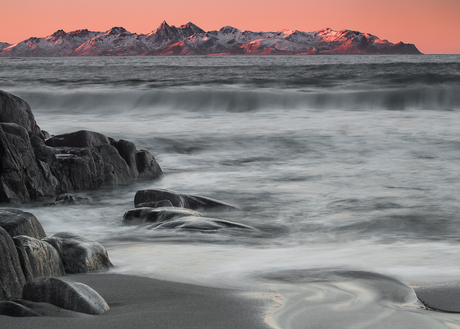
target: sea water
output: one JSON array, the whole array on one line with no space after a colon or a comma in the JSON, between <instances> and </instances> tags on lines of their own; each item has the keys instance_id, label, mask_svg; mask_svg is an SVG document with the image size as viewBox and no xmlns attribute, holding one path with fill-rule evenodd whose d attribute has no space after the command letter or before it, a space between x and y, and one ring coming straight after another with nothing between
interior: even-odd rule
<instances>
[{"instance_id":1,"label":"sea water","mask_svg":"<svg viewBox=\"0 0 460 329\"><path fill-rule=\"evenodd\" d=\"M30 104L39 127L54 135L83 129L97 131L117 139L126 139L153 153L166 175L162 180L138 181L113 188L78 192L92 199L92 205L57 207L44 207L42 202L20 205L35 214L50 235L64 230L79 233L105 244L117 272L209 285L234 287L245 282L285 281L304 282L312 278L317 281L336 282L338 273L371 273L388 276L405 283L456 281L460 275L460 55L393 56L237 56L50 58L0 58L0 88L24 99ZM227 230L211 233L196 231L156 230L143 226L122 226L123 214L133 207L134 194L139 189L162 188L209 197L236 205L240 211L203 211L203 215L242 223L254 227L254 231Z\"/></svg>"}]
</instances>

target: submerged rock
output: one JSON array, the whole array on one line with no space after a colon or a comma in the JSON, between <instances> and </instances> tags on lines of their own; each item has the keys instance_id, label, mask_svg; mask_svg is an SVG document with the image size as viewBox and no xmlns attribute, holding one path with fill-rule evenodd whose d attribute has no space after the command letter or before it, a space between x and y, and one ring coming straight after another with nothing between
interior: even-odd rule
<instances>
[{"instance_id":1,"label":"submerged rock","mask_svg":"<svg viewBox=\"0 0 460 329\"><path fill-rule=\"evenodd\" d=\"M26 306L16 302L12 301L2 301L4 302L0 302L0 315L4 315L14 317L24 317L43 316L43 314L33 310Z\"/></svg>"},{"instance_id":2,"label":"submerged rock","mask_svg":"<svg viewBox=\"0 0 460 329\"><path fill-rule=\"evenodd\" d=\"M9 233L0 226L0 278L1 282L0 291L0 299L5 299L20 294L23 286L25 284L26 280L22 270L20 260L13 240Z\"/></svg>"},{"instance_id":3,"label":"submerged rock","mask_svg":"<svg viewBox=\"0 0 460 329\"><path fill-rule=\"evenodd\" d=\"M192 209L203 209L218 208L234 210L239 208L235 206L216 200L210 198L192 195L178 193L172 190L160 189L150 189L146 190L141 190L136 193L134 200L135 207L138 207L147 203L165 202L165 200L170 201L174 207L178 207Z\"/></svg>"},{"instance_id":4,"label":"submerged rock","mask_svg":"<svg viewBox=\"0 0 460 329\"><path fill-rule=\"evenodd\" d=\"M37 277L49 277L64 276L66 275L62 261L58 252L52 245L47 242L23 235L12 238L15 244L17 249L24 275L27 282Z\"/></svg>"},{"instance_id":5,"label":"submerged rock","mask_svg":"<svg viewBox=\"0 0 460 329\"><path fill-rule=\"evenodd\" d=\"M160 178L163 174L161 169L152 154L145 150L137 151L134 144L125 140L116 141L100 133L84 130L50 137L48 133L42 132L36 123L29 105L21 99L0 90L0 169L0 202L20 202L44 199L58 194L87 189L95 189L105 185L112 186L138 178L149 179Z\"/></svg>"},{"instance_id":6,"label":"submerged rock","mask_svg":"<svg viewBox=\"0 0 460 329\"><path fill-rule=\"evenodd\" d=\"M95 315L101 314L110 309L105 300L94 290L90 287L81 283L70 283L57 278L37 278L25 284L21 294L23 299L35 302L46 302L61 308L78 312Z\"/></svg>"},{"instance_id":7,"label":"submerged rock","mask_svg":"<svg viewBox=\"0 0 460 329\"><path fill-rule=\"evenodd\" d=\"M153 223L159 223L179 219L185 217L194 217L201 216L201 214L195 211L189 209L181 208L168 207L156 208L152 208L145 207L141 208L137 208L129 210L124 214L123 219L123 224L130 224Z\"/></svg>"},{"instance_id":8,"label":"submerged rock","mask_svg":"<svg viewBox=\"0 0 460 329\"><path fill-rule=\"evenodd\" d=\"M234 228L250 230L255 230L253 227L246 225L229 221L217 219L201 217L188 217L184 219L179 219L163 223L155 228L162 229L173 229L197 230L204 231L214 231L223 229L228 228Z\"/></svg>"},{"instance_id":9,"label":"submerged rock","mask_svg":"<svg viewBox=\"0 0 460 329\"><path fill-rule=\"evenodd\" d=\"M56 197L55 201L47 204L48 206L63 205L74 205L87 204L91 204L91 200L89 198L76 195L67 193L60 195Z\"/></svg>"},{"instance_id":10,"label":"submerged rock","mask_svg":"<svg viewBox=\"0 0 460 329\"><path fill-rule=\"evenodd\" d=\"M109 259L107 251L104 246L97 242L75 233L61 232L45 238L42 240L51 244L58 252L62 260L64 267L66 273L70 274L90 272L109 268L113 266Z\"/></svg>"},{"instance_id":11,"label":"submerged rock","mask_svg":"<svg viewBox=\"0 0 460 329\"><path fill-rule=\"evenodd\" d=\"M10 235L12 237L19 235L26 235L37 239L41 239L46 236L45 232L41 224L38 220L33 214L23 211L19 209L9 208L0 208L0 227L3 227Z\"/></svg>"}]
</instances>

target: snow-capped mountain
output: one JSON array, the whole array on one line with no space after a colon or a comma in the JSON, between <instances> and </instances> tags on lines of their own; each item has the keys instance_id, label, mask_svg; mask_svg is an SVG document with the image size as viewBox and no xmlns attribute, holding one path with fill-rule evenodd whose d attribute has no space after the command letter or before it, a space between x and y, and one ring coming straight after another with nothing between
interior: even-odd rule
<instances>
[{"instance_id":1,"label":"snow-capped mountain","mask_svg":"<svg viewBox=\"0 0 460 329\"><path fill-rule=\"evenodd\" d=\"M347 30L335 31L328 28L311 32L305 32L294 30L283 30L276 32L262 32L242 31L230 26L226 26L217 31L210 31L206 32L191 22L179 27L171 26L164 21L161 25L150 33L142 34L131 33L122 27L115 27L105 32L93 32L86 30L79 30L67 33L62 30L57 31L51 35L44 38L30 38L14 45L0 43L0 56L19 57L82 56L123 56L168 55L253 55L288 54L421 54L415 45L400 42L395 44L370 34Z\"/></svg>"}]
</instances>

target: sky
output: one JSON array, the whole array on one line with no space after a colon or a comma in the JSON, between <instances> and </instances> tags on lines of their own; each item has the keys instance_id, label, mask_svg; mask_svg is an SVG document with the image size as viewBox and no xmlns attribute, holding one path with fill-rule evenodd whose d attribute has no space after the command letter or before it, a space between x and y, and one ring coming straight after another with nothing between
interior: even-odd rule
<instances>
[{"instance_id":1,"label":"sky","mask_svg":"<svg viewBox=\"0 0 460 329\"><path fill-rule=\"evenodd\" d=\"M370 33L394 43L401 41L415 44L420 51L426 54L460 54L460 0L329 0L325 1L313 0L234 0L230 1L192 0L130 0L0 0L0 42L16 43L31 37L45 37L60 29L68 32L84 28L94 31L105 31L115 26L121 26L134 33L149 33L166 20L168 24L178 26L191 22L206 31L219 29L228 25L244 30L259 31L276 31L284 29L291 29L309 32L329 27L334 30L347 29Z\"/></svg>"}]
</instances>

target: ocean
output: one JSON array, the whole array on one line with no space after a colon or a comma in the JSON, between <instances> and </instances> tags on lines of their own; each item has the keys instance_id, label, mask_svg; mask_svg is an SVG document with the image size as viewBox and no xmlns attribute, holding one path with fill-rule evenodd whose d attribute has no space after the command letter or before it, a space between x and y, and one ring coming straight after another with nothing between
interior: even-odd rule
<instances>
[{"instance_id":1,"label":"ocean","mask_svg":"<svg viewBox=\"0 0 460 329\"><path fill-rule=\"evenodd\" d=\"M155 181L138 181L113 188L77 192L92 199L92 205L45 207L45 201L19 205L39 219L48 235L68 230L101 242L108 250L115 272L218 287L244 287L250 285L278 287L285 299L302 291L306 297L322 296L327 305L343 305L341 321L352 321L345 328L388 328L388 318L382 317L389 309L423 317L417 328L434 328L433 321L442 328L460 328L460 317L453 315L441 321L438 314L424 310L407 296L389 305L368 297L383 294L370 282L376 278L407 284L433 283L459 281L460 275L460 55L402 55L382 56L347 55L343 56L222 56L57 58L0 58L0 88L29 102L39 127L54 135L83 129L96 131L117 139L126 139L151 152L162 167L166 177ZM142 226L122 226L123 213L134 207L133 201L136 190L162 188L214 198L238 206L238 211L202 211L203 215L250 225L255 231L226 230L210 233L195 231L157 230ZM279 328L301 328L291 313L274 317ZM327 321L339 321L330 312L310 314L309 321L321 323L328 329ZM371 320L350 316L358 310L376 315ZM348 303L336 292L340 289L356 302ZM350 286L358 278L360 290ZM316 304L305 304L304 313ZM402 319L391 327L402 327Z\"/></svg>"}]
</instances>

